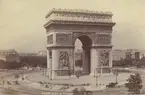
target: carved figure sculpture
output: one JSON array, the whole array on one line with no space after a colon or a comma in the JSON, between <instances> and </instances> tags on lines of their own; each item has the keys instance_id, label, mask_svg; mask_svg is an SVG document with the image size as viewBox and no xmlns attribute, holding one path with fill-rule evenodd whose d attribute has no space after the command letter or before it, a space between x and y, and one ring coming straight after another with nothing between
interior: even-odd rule
<instances>
[{"instance_id":1,"label":"carved figure sculpture","mask_svg":"<svg viewBox=\"0 0 145 95\"><path fill-rule=\"evenodd\" d=\"M108 51L103 50L102 52L101 50L100 57L101 66L108 66L109 64L109 55Z\"/></svg>"},{"instance_id":2,"label":"carved figure sculpture","mask_svg":"<svg viewBox=\"0 0 145 95\"><path fill-rule=\"evenodd\" d=\"M59 60L60 64L59 68L61 69L64 68L68 68L69 66L69 54L66 52L60 52L60 55Z\"/></svg>"}]
</instances>

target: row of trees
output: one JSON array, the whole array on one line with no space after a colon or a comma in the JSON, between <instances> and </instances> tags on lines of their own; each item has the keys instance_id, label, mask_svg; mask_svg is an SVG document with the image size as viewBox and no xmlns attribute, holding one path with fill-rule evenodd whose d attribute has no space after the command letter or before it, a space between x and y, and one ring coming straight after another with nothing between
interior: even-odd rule
<instances>
[{"instance_id":1,"label":"row of trees","mask_svg":"<svg viewBox=\"0 0 145 95\"><path fill-rule=\"evenodd\" d=\"M6 62L2 60L0 60L0 69L16 69L21 67L21 64L18 62Z\"/></svg>"},{"instance_id":2,"label":"row of trees","mask_svg":"<svg viewBox=\"0 0 145 95\"><path fill-rule=\"evenodd\" d=\"M46 67L47 65L47 57L45 56L46 57L42 56L21 56L20 58L20 62L8 62L1 60L0 61L0 68L3 69L15 69L26 66L31 67L37 67L35 66Z\"/></svg>"},{"instance_id":3,"label":"row of trees","mask_svg":"<svg viewBox=\"0 0 145 95\"><path fill-rule=\"evenodd\" d=\"M38 66L42 67L46 67L47 65L47 57L45 56L21 56L20 59L20 64L22 64L22 66L36 67Z\"/></svg>"},{"instance_id":4,"label":"row of trees","mask_svg":"<svg viewBox=\"0 0 145 95\"><path fill-rule=\"evenodd\" d=\"M145 67L145 58L144 57L138 60L132 59L122 59L117 61L113 61L113 66L126 67L134 66L139 67Z\"/></svg>"}]
</instances>

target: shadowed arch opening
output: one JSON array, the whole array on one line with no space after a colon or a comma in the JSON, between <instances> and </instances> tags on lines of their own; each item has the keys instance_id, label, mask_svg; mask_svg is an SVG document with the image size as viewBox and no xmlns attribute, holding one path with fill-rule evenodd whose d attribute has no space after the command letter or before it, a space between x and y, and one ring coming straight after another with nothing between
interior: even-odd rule
<instances>
[{"instance_id":1,"label":"shadowed arch opening","mask_svg":"<svg viewBox=\"0 0 145 95\"><path fill-rule=\"evenodd\" d=\"M79 67L83 69L83 74L90 74L91 70L91 65L90 58L91 54L90 50L92 45L92 40L89 36L85 35L81 35L83 36L79 36L75 41L75 67Z\"/></svg>"}]
</instances>

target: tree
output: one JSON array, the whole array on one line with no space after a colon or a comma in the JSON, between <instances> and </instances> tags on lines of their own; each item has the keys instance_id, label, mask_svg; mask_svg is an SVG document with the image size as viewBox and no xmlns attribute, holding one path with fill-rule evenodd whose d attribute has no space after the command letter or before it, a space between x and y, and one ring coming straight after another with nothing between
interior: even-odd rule
<instances>
[{"instance_id":1,"label":"tree","mask_svg":"<svg viewBox=\"0 0 145 95\"><path fill-rule=\"evenodd\" d=\"M81 77L82 69L79 67L77 67L76 70L76 76L79 80L80 75Z\"/></svg>"},{"instance_id":2,"label":"tree","mask_svg":"<svg viewBox=\"0 0 145 95\"><path fill-rule=\"evenodd\" d=\"M135 94L139 94L141 89L142 89L143 85L142 87L142 80L140 74L137 73L133 75L129 75L131 76L127 79L128 83L125 84L125 87L128 88L128 92L135 93Z\"/></svg>"},{"instance_id":3,"label":"tree","mask_svg":"<svg viewBox=\"0 0 145 95\"><path fill-rule=\"evenodd\" d=\"M84 87L80 87L82 88L75 88L73 91L74 95L84 95L85 91L86 91Z\"/></svg>"}]
</instances>

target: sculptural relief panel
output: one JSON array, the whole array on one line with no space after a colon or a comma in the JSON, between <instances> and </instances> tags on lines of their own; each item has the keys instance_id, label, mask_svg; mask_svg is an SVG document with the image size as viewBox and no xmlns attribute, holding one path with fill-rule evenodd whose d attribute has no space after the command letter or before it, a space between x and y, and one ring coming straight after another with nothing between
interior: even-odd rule
<instances>
[{"instance_id":1,"label":"sculptural relief panel","mask_svg":"<svg viewBox=\"0 0 145 95\"><path fill-rule=\"evenodd\" d=\"M98 21L102 20L101 21L107 22L111 21L112 17L109 15L105 15L91 14L92 15L88 14L81 14L77 13L79 14L73 13L59 13L54 15L56 16L54 17L58 17L59 19L70 20L75 20L84 21L88 21L88 20L92 22Z\"/></svg>"},{"instance_id":2,"label":"sculptural relief panel","mask_svg":"<svg viewBox=\"0 0 145 95\"><path fill-rule=\"evenodd\" d=\"M99 54L100 62L100 66L109 66L109 51L107 50L100 50Z\"/></svg>"},{"instance_id":3,"label":"sculptural relief panel","mask_svg":"<svg viewBox=\"0 0 145 95\"><path fill-rule=\"evenodd\" d=\"M104 45L108 44L106 45L111 44L111 35L101 34L100 34L96 36L96 42L95 40L96 44L102 45L106 44Z\"/></svg>"},{"instance_id":4,"label":"sculptural relief panel","mask_svg":"<svg viewBox=\"0 0 145 95\"><path fill-rule=\"evenodd\" d=\"M59 69L69 69L69 63L70 65L69 60L69 55L67 51L62 51L60 52L59 63Z\"/></svg>"},{"instance_id":5,"label":"sculptural relief panel","mask_svg":"<svg viewBox=\"0 0 145 95\"><path fill-rule=\"evenodd\" d=\"M71 34L57 33L56 36L56 44L61 45L71 45L72 41L71 40Z\"/></svg>"},{"instance_id":6,"label":"sculptural relief panel","mask_svg":"<svg viewBox=\"0 0 145 95\"><path fill-rule=\"evenodd\" d=\"M47 44L53 44L53 34L49 35L47 37Z\"/></svg>"}]
</instances>

